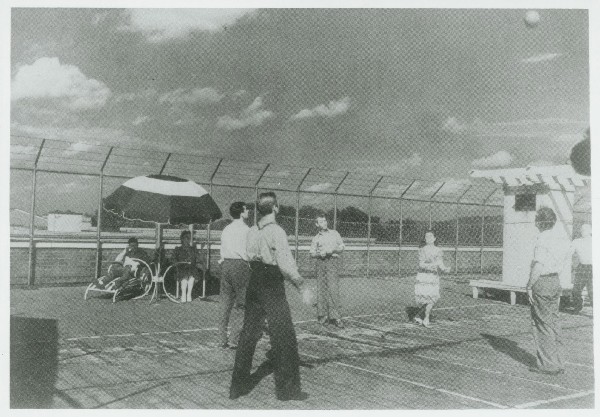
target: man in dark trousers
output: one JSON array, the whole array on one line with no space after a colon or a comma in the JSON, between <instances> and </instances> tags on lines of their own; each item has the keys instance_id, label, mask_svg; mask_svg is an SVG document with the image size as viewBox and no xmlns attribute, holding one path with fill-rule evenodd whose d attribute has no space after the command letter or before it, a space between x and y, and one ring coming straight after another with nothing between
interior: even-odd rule
<instances>
[{"instance_id":1,"label":"man in dark trousers","mask_svg":"<svg viewBox=\"0 0 600 417\"><path fill-rule=\"evenodd\" d=\"M282 401L306 399L309 395L301 391L298 348L290 310L285 294L284 279L286 279L301 292L304 303L310 305L314 297L311 290L305 286L304 281L298 272L296 263L289 247L287 234L276 222L275 217L279 210L275 193L270 192L260 194L257 204L258 213L262 216L257 226L253 226L248 233L247 242L247 254L250 261L251 275L246 294L246 309L243 326L236 354L230 390L230 399L235 399L250 392L254 386L250 372L256 345L262 335L265 317L268 324L272 349L271 361L274 369L277 398Z\"/></svg>"}]
</instances>

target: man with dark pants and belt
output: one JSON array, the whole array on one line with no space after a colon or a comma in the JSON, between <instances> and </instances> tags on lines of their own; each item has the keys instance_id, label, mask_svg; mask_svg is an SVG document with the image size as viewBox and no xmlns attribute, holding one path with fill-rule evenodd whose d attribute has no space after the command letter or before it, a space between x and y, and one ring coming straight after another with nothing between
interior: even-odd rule
<instances>
[{"instance_id":1,"label":"man with dark pants and belt","mask_svg":"<svg viewBox=\"0 0 600 417\"><path fill-rule=\"evenodd\" d=\"M341 317L340 308L340 292L339 283L340 255L344 249L344 245L340 235L337 231L328 229L328 224L325 215L321 213L316 216L316 225L319 231L312 241L310 251L310 256L316 259L315 264L317 287L317 318L320 324L326 324L331 322L340 329L344 327Z\"/></svg>"},{"instance_id":2,"label":"man with dark pants and belt","mask_svg":"<svg viewBox=\"0 0 600 417\"><path fill-rule=\"evenodd\" d=\"M220 254L221 274L220 293L222 305L221 320L219 328L221 347L233 349L237 348L239 337L242 327L245 308L246 290L250 277L250 272L246 250L246 242L249 229L245 222L250 214L244 202L233 202L230 207L230 214L234 220L222 230ZM228 337L228 325L231 317L232 319L230 335ZM233 317L230 316L233 311Z\"/></svg>"},{"instance_id":3,"label":"man with dark pants and belt","mask_svg":"<svg viewBox=\"0 0 600 417\"><path fill-rule=\"evenodd\" d=\"M553 210L547 207L541 207L536 214L535 223L540 232L535 245L530 277L526 287L531 307L531 312L533 336L537 352L537 367L532 367L528 370L533 372L551 375L556 375L564 373L564 367L562 355L562 341L561 328L559 320L559 303L562 292L559 274L566 263L569 252L569 240L563 237L560 230L555 227L557 217Z\"/></svg>"},{"instance_id":4,"label":"man with dark pants and belt","mask_svg":"<svg viewBox=\"0 0 600 417\"><path fill-rule=\"evenodd\" d=\"M591 225L584 223L581 227L581 237L573 241L571 247L570 255L577 254L579 263L575 271L575 279L572 291L572 311L575 315L583 309L583 301L582 294L583 288L587 287L588 299L593 307L593 283L592 260L592 232Z\"/></svg>"},{"instance_id":5,"label":"man with dark pants and belt","mask_svg":"<svg viewBox=\"0 0 600 417\"><path fill-rule=\"evenodd\" d=\"M250 261L251 275L246 294L246 308L243 327L236 354L230 390L230 399L235 399L250 392L254 384L250 373L256 345L262 335L265 317L268 324L271 342L272 360L277 398L282 401L306 399L309 395L301 391L298 348L290 310L285 294L284 279L286 279L300 291L305 304L310 304L313 298L311 290L305 287L303 279L299 274L294 258L291 253L286 232L276 222L275 217L279 210L275 193L270 192L260 194L257 204L258 213L262 216L257 226L253 226L248 233L247 242L247 253Z\"/></svg>"}]
</instances>

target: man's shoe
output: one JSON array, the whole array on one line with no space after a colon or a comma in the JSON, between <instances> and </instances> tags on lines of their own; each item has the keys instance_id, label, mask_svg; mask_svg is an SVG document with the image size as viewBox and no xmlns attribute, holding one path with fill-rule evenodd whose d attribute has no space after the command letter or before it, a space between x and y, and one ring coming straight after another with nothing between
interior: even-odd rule
<instances>
[{"instance_id":1,"label":"man's shoe","mask_svg":"<svg viewBox=\"0 0 600 417\"><path fill-rule=\"evenodd\" d=\"M227 347L232 350L236 350L238 346L237 344L228 344L228 346Z\"/></svg>"},{"instance_id":2,"label":"man's shoe","mask_svg":"<svg viewBox=\"0 0 600 417\"><path fill-rule=\"evenodd\" d=\"M228 342L226 342L222 344L221 347L221 348L226 349L230 347L228 346L230 346Z\"/></svg>"},{"instance_id":3,"label":"man's shoe","mask_svg":"<svg viewBox=\"0 0 600 417\"><path fill-rule=\"evenodd\" d=\"M319 316L317 319L319 324L324 325L327 323L327 318L324 316Z\"/></svg>"},{"instance_id":4,"label":"man's shoe","mask_svg":"<svg viewBox=\"0 0 600 417\"><path fill-rule=\"evenodd\" d=\"M252 389L246 388L231 388L230 390L229 399L234 400L242 396L244 396L248 394L251 390Z\"/></svg>"},{"instance_id":5,"label":"man's shoe","mask_svg":"<svg viewBox=\"0 0 600 417\"><path fill-rule=\"evenodd\" d=\"M338 328L345 328L345 326L341 320L339 319L337 319L333 321L333 324Z\"/></svg>"},{"instance_id":6,"label":"man's shoe","mask_svg":"<svg viewBox=\"0 0 600 417\"><path fill-rule=\"evenodd\" d=\"M281 401L302 401L306 400L309 396L308 393L304 392L300 391L302 392L298 392L289 394L279 394L277 395L277 399Z\"/></svg>"}]
</instances>

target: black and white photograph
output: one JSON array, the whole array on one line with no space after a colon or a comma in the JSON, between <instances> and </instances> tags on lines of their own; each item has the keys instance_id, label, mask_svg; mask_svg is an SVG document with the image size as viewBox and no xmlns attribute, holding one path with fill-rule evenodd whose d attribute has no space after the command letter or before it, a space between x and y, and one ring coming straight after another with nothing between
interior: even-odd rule
<instances>
[{"instance_id":1,"label":"black and white photograph","mask_svg":"<svg viewBox=\"0 0 600 417\"><path fill-rule=\"evenodd\" d=\"M598 5L591 0L559 1L239 2L33 1L9 0L2 5L2 143L6 147L2 265L6 274L3 363L8 384L2 392L6 410L189 410L241 412L245 410L364 411L550 410L591 416L596 408L594 313L593 214L599 193L593 184L591 123L598 120Z\"/></svg>"}]
</instances>

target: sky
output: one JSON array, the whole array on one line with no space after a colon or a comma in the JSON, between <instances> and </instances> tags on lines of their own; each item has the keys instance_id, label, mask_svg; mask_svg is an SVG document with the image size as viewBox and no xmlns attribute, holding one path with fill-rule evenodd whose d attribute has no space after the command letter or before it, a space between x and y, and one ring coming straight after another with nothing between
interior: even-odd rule
<instances>
[{"instance_id":1,"label":"sky","mask_svg":"<svg viewBox=\"0 0 600 417\"><path fill-rule=\"evenodd\" d=\"M244 161L285 164L444 181L466 181L470 170L565 164L572 146L580 140L589 125L588 11L572 9L537 9L540 20L533 28L524 22L525 10L505 9L100 9L12 8L10 58L11 97L10 135L122 144L143 148L157 146Z\"/></svg>"}]
</instances>

